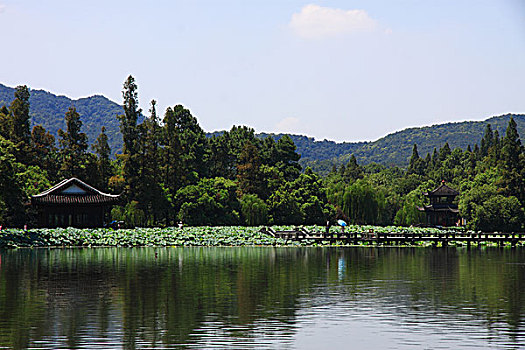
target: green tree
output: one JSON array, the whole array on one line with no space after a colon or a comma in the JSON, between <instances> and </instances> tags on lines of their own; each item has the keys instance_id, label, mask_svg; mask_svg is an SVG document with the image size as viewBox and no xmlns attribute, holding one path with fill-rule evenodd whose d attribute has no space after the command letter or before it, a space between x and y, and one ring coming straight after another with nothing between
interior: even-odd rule
<instances>
[{"instance_id":1,"label":"green tree","mask_svg":"<svg viewBox=\"0 0 525 350\"><path fill-rule=\"evenodd\" d=\"M207 179L203 178L196 185L190 185L180 188L177 192L175 198L176 206L178 209L178 219L189 225L234 225L238 224L240 220L239 207L239 202L236 195L237 187L234 181L222 178Z\"/></svg>"},{"instance_id":2,"label":"green tree","mask_svg":"<svg viewBox=\"0 0 525 350\"><path fill-rule=\"evenodd\" d=\"M57 150L55 146L55 139L53 135L48 132L40 125L35 125L32 130L31 135L31 146L35 155L35 163L42 169L47 171L49 178L52 182L58 182L58 178L59 164Z\"/></svg>"},{"instance_id":3,"label":"green tree","mask_svg":"<svg viewBox=\"0 0 525 350\"><path fill-rule=\"evenodd\" d=\"M352 154L349 161L343 171L343 178L346 183L351 183L355 181L364 177L363 168L358 165L356 157Z\"/></svg>"},{"instance_id":4,"label":"green tree","mask_svg":"<svg viewBox=\"0 0 525 350\"><path fill-rule=\"evenodd\" d=\"M380 204L376 195L376 193L370 184L365 180L361 179L346 187L343 197L343 200L341 209L346 216L352 223L359 224L373 224L377 222L379 218L379 210Z\"/></svg>"},{"instance_id":5,"label":"green tree","mask_svg":"<svg viewBox=\"0 0 525 350\"><path fill-rule=\"evenodd\" d=\"M335 208L328 203L326 192L322 179L317 174L313 172L311 168L306 168L304 172L297 179L290 183L286 188L287 191L291 192L292 196L297 202L305 224L314 224L323 225L327 220L332 219L335 215Z\"/></svg>"},{"instance_id":6,"label":"green tree","mask_svg":"<svg viewBox=\"0 0 525 350\"><path fill-rule=\"evenodd\" d=\"M123 98L123 104L124 114L118 116L120 123L120 127L123 139L124 145L123 153L129 155L133 155L137 153L136 151L138 134L136 129L138 119L142 111L139 107L138 94L138 87L133 76L130 75L124 83L122 92Z\"/></svg>"},{"instance_id":7,"label":"green tree","mask_svg":"<svg viewBox=\"0 0 525 350\"><path fill-rule=\"evenodd\" d=\"M245 194L253 194L260 195L264 192L262 175L260 169L261 164L258 149L249 141L245 144L244 148L239 157L239 162L237 166L237 176L239 196L240 198Z\"/></svg>"},{"instance_id":8,"label":"green tree","mask_svg":"<svg viewBox=\"0 0 525 350\"><path fill-rule=\"evenodd\" d=\"M246 194L242 196L240 202L241 212L244 219L245 224L252 226L263 225L268 222L268 207L265 202L254 194Z\"/></svg>"},{"instance_id":9,"label":"green tree","mask_svg":"<svg viewBox=\"0 0 525 350\"><path fill-rule=\"evenodd\" d=\"M424 160L420 158L416 144L414 144L413 147L412 155L410 159L406 174L409 175L411 174L424 175L425 171L425 162Z\"/></svg>"},{"instance_id":10,"label":"green tree","mask_svg":"<svg viewBox=\"0 0 525 350\"><path fill-rule=\"evenodd\" d=\"M184 186L197 183L200 177L206 175L207 156L207 140L204 132L199 125L197 119L191 115L190 111L181 105L178 105L172 108L167 108L164 119L163 138L163 169L165 182L164 183L170 197L174 197L178 190Z\"/></svg>"},{"instance_id":11,"label":"green tree","mask_svg":"<svg viewBox=\"0 0 525 350\"><path fill-rule=\"evenodd\" d=\"M438 159L442 162L449 156L450 156L452 152L448 142L446 142L442 148L440 148Z\"/></svg>"},{"instance_id":12,"label":"green tree","mask_svg":"<svg viewBox=\"0 0 525 350\"><path fill-rule=\"evenodd\" d=\"M106 130L104 126L103 126L100 133L92 147L95 152L97 156L97 162L98 178L99 180L97 184L102 190L107 190L108 186L109 179L112 175L112 170L110 157L111 151L110 147L108 143L108 138L105 132Z\"/></svg>"},{"instance_id":13,"label":"green tree","mask_svg":"<svg viewBox=\"0 0 525 350\"><path fill-rule=\"evenodd\" d=\"M209 176L219 176L231 179L236 179L239 161L247 141L253 145L259 150L259 141L255 136L254 130L245 126L233 126L230 130L218 135L214 135L209 141L210 156L208 164L210 169ZM264 158L260 161L263 162Z\"/></svg>"},{"instance_id":14,"label":"green tree","mask_svg":"<svg viewBox=\"0 0 525 350\"><path fill-rule=\"evenodd\" d=\"M300 206L291 193L289 193L286 187L284 187L274 192L267 201L269 209L269 218L270 223L277 225L300 224L304 223L304 218L302 215Z\"/></svg>"},{"instance_id":15,"label":"green tree","mask_svg":"<svg viewBox=\"0 0 525 350\"><path fill-rule=\"evenodd\" d=\"M523 150L517 129L516 121L511 117L507 128L505 137L503 140L503 146L501 152L501 158L502 178L498 181L498 185L504 194L508 196L512 195L523 201L525 200L525 184L523 178L523 172L524 168L523 163Z\"/></svg>"},{"instance_id":16,"label":"green tree","mask_svg":"<svg viewBox=\"0 0 525 350\"><path fill-rule=\"evenodd\" d=\"M220 135L214 135L209 140L210 157L209 162L209 175L212 177L222 177L230 179L235 179L237 159L231 150L230 139L229 132L225 132Z\"/></svg>"},{"instance_id":17,"label":"green tree","mask_svg":"<svg viewBox=\"0 0 525 350\"><path fill-rule=\"evenodd\" d=\"M60 173L62 177L77 177L86 180L87 171L86 170L86 152L88 148L86 133L81 132L82 122L79 115L74 107L70 107L65 116L67 130L65 131L59 129L58 134L60 139L59 142L61 148L60 152L61 164Z\"/></svg>"},{"instance_id":18,"label":"green tree","mask_svg":"<svg viewBox=\"0 0 525 350\"><path fill-rule=\"evenodd\" d=\"M141 195L139 199L142 203L147 218L148 224L153 225L157 224L161 220L169 205L164 193L161 180L161 170L160 166L161 158L160 154L161 132L160 122L156 110L156 100L151 100L150 117L145 119L140 126L141 134L141 145L140 149L141 157L141 168L140 175Z\"/></svg>"},{"instance_id":19,"label":"green tree","mask_svg":"<svg viewBox=\"0 0 525 350\"><path fill-rule=\"evenodd\" d=\"M23 86L18 86L15 90L14 97L15 97L10 106L10 117L8 122L10 131L10 135L9 139L12 140L16 147L15 154L17 160L27 165L31 161L33 157L30 146L30 141L31 137L30 130L30 105L29 101L30 93L26 85Z\"/></svg>"},{"instance_id":20,"label":"green tree","mask_svg":"<svg viewBox=\"0 0 525 350\"><path fill-rule=\"evenodd\" d=\"M15 144L21 142L29 146L30 138L30 105L29 101L30 93L26 85L22 86L18 86L15 91L15 98L11 104L10 109L12 119L11 124L12 132L11 136L12 140Z\"/></svg>"},{"instance_id":21,"label":"green tree","mask_svg":"<svg viewBox=\"0 0 525 350\"><path fill-rule=\"evenodd\" d=\"M275 150L277 162L275 167L284 174L284 178L288 181L293 181L300 175L301 167L298 162L301 156L295 152L297 148L290 137L288 135L284 135L277 141Z\"/></svg>"},{"instance_id":22,"label":"green tree","mask_svg":"<svg viewBox=\"0 0 525 350\"><path fill-rule=\"evenodd\" d=\"M123 221L126 225L131 227L140 226L146 226L146 217L144 212L139 206L137 201L132 200L123 206L116 206L112 208L111 212L111 216L113 220L119 221Z\"/></svg>"},{"instance_id":23,"label":"green tree","mask_svg":"<svg viewBox=\"0 0 525 350\"><path fill-rule=\"evenodd\" d=\"M279 157L277 149L277 145L273 137L268 136L262 140L260 148L261 163L270 166L275 166L279 160Z\"/></svg>"},{"instance_id":24,"label":"green tree","mask_svg":"<svg viewBox=\"0 0 525 350\"><path fill-rule=\"evenodd\" d=\"M14 154L16 147L12 142L0 136L0 225L6 226L8 225L21 226L25 221L25 212L22 204L25 198L17 174L17 168L21 167L17 162Z\"/></svg>"},{"instance_id":25,"label":"green tree","mask_svg":"<svg viewBox=\"0 0 525 350\"><path fill-rule=\"evenodd\" d=\"M494 134L492 130L491 124L487 124L485 130L485 131L480 143L481 144L480 148L481 156L482 157L488 156L489 150L494 144Z\"/></svg>"},{"instance_id":26,"label":"green tree","mask_svg":"<svg viewBox=\"0 0 525 350\"><path fill-rule=\"evenodd\" d=\"M492 185L482 185L484 186L472 188L460 201L460 210L462 217L467 218L467 227L471 229L485 231L511 232L521 230L524 223L524 218L523 209L518 199L514 196L506 197L497 193L496 187Z\"/></svg>"},{"instance_id":27,"label":"green tree","mask_svg":"<svg viewBox=\"0 0 525 350\"><path fill-rule=\"evenodd\" d=\"M408 194L404 199L403 205L400 209L396 214L394 220L394 224L397 225L407 226L420 224L425 223L425 213L417 209L422 206L422 202L420 196L421 192L417 189Z\"/></svg>"},{"instance_id":28,"label":"green tree","mask_svg":"<svg viewBox=\"0 0 525 350\"><path fill-rule=\"evenodd\" d=\"M124 83L122 92L123 98L123 104L124 114L116 116L120 122L120 128L123 140L123 151L120 157L122 164L122 174L125 180L125 184L124 193L128 200L134 199L136 195L135 189L139 188L139 154L138 150L139 144L138 140L140 136L137 126L137 122L141 112L138 99L138 87L133 76L130 75Z\"/></svg>"},{"instance_id":29,"label":"green tree","mask_svg":"<svg viewBox=\"0 0 525 350\"><path fill-rule=\"evenodd\" d=\"M10 127L11 120L10 115L9 109L4 105L0 108L0 136L4 137L6 139L10 139L11 132Z\"/></svg>"}]
</instances>

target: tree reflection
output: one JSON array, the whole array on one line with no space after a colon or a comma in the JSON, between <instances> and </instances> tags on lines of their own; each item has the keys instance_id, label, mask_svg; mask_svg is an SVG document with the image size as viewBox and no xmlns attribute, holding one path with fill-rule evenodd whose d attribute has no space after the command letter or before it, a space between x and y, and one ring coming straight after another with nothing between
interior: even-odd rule
<instances>
[{"instance_id":1,"label":"tree reflection","mask_svg":"<svg viewBox=\"0 0 525 350\"><path fill-rule=\"evenodd\" d=\"M226 337L254 339L259 335L261 324L271 322L279 326L271 331L291 337L300 310L316 305L373 299L377 306L399 304L421 312L436 310L453 314L468 314L486 319L487 331L495 323L505 322L511 335L519 336L525 283L525 253L518 249L484 249L480 250L389 248L244 248L167 248L27 249L0 251L0 347L20 349L32 346L79 348L94 342L101 347L117 346L129 349L166 346L191 347L201 343L208 332L220 332Z\"/></svg>"}]
</instances>

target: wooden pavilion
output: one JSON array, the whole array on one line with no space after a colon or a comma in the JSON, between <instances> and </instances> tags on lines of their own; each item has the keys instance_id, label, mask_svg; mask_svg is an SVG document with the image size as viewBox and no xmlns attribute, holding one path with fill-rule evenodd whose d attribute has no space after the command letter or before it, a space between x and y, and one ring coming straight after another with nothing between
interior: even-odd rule
<instances>
[{"instance_id":1,"label":"wooden pavilion","mask_svg":"<svg viewBox=\"0 0 525 350\"><path fill-rule=\"evenodd\" d=\"M106 223L105 218L112 205L119 201L119 195L113 195L102 192L76 178L66 179L49 189L41 193L31 197L31 205L35 207L38 213L37 220L38 227L76 227L80 228L101 227Z\"/></svg>"},{"instance_id":2,"label":"wooden pavilion","mask_svg":"<svg viewBox=\"0 0 525 350\"><path fill-rule=\"evenodd\" d=\"M433 226L455 226L460 221L458 205L454 203L455 198L459 195L459 192L446 185L444 180L441 185L432 191L423 193L423 194L429 198L430 204L423 207L418 207L419 210L426 212L427 224Z\"/></svg>"}]
</instances>

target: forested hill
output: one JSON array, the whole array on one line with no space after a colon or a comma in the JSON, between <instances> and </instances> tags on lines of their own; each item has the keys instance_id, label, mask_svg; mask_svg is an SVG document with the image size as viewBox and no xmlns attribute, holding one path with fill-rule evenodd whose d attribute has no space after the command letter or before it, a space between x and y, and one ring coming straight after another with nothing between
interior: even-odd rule
<instances>
[{"instance_id":1,"label":"forested hill","mask_svg":"<svg viewBox=\"0 0 525 350\"><path fill-rule=\"evenodd\" d=\"M64 96L58 96L43 90L30 90L30 112L32 125L41 125L56 137L59 129L66 130L65 119L65 114L70 106L74 106L79 114L83 124L82 131L86 133L90 144L94 142L99 134L102 126L106 126L106 133L108 137L108 141L113 153L120 150L122 146L122 137L120 133L119 124L116 115L124 113L121 106L103 96L99 95L73 100ZM0 106L5 105L9 106L14 98L14 93L15 89L4 85L0 84Z\"/></svg>"},{"instance_id":2,"label":"forested hill","mask_svg":"<svg viewBox=\"0 0 525 350\"><path fill-rule=\"evenodd\" d=\"M334 164L338 166L347 163L353 152L359 164L368 164L374 162L387 165L407 166L414 144L417 144L420 156L424 158L427 153L432 153L434 148L440 149L447 141L451 149L457 148L466 149L470 144L473 148L475 144L479 144L487 124L491 124L492 130L498 131L500 137L504 137L507 126L511 116L516 120L518 132L523 140L525 133L525 114L508 114L506 115L492 117L483 121L472 121L440 124L426 127L410 128L390 134L376 141L362 144L350 153L323 160L315 160L309 158L302 161L303 166L307 165L321 173L327 173Z\"/></svg>"},{"instance_id":3,"label":"forested hill","mask_svg":"<svg viewBox=\"0 0 525 350\"><path fill-rule=\"evenodd\" d=\"M333 164L337 165L346 164L353 153L356 157L359 164L366 164L374 162L387 165L406 166L411 155L413 145L417 144L420 155L424 157L427 152L432 152L435 147L439 149L447 141L452 149L459 147L464 149L469 145L473 145L480 142L487 124L491 124L493 128L503 137L511 114L489 118L484 121L475 121L441 124L425 127L410 128L390 134L373 142L349 142L337 143L329 140L317 141L313 138L301 135L290 134L297 147L297 151L302 157L300 162L303 166L311 166L315 171L326 173L331 169ZM30 103L30 112L33 125L40 124L56 137L58 129L65 129L64 115L70 106L75 106L83 123L83 130L87 135L91 144L99 134L102 126L106 126L106 133L113 154L120 151L122 144L122 137L120 133L119 123L116 116L123 113L121 106L103 96L99 95L73 100L63 96L58 96L44 90L31 90ZM0 84L0 106L10 104L14 97L14 89ZM521 136L525 135L525 114L513 115L517 125L518 132ZM271 136L278 140L284 134L272 134L260 133L260 137ZM210 136L222 133L216 132L206 134Z\"/></svg>"},{"instance_id":4,"label":"forested hill","mask_svg":"<svg viewBox=\"0 0 525 350\"><path fill-rule=\"evenodd\" d=\"M335 158L356 152L369 143L367 142L345 142L339 143L329 140L317 141L312 137L302 135L288 134L291 138L297 147L298 153L300 153L302 161L325 160ZM284 134L260 133L257 135L263 138L271 136L276 140L280 139Z\"/></svg>"}]
</instances>

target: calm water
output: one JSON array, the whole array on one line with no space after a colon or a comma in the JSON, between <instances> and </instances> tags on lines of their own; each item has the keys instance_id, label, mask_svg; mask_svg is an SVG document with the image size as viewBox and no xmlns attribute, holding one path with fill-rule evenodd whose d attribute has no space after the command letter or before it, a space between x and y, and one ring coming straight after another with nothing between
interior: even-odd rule
<instances>
[{"instance_id":1,"label":"calm water","mask_svg":"<svg viewBox=\"0 0 525 350\"><path fill-rule=\"evenodd\" d=\"M131 349L150 348L313 349L478 349L482 348L505 349L525 348L524 316L525 312L525 249L475 249L471 250L412 248L244 248L147 248L45 249L0 251L0 348Z\"/></svg>"}]
</instances>

